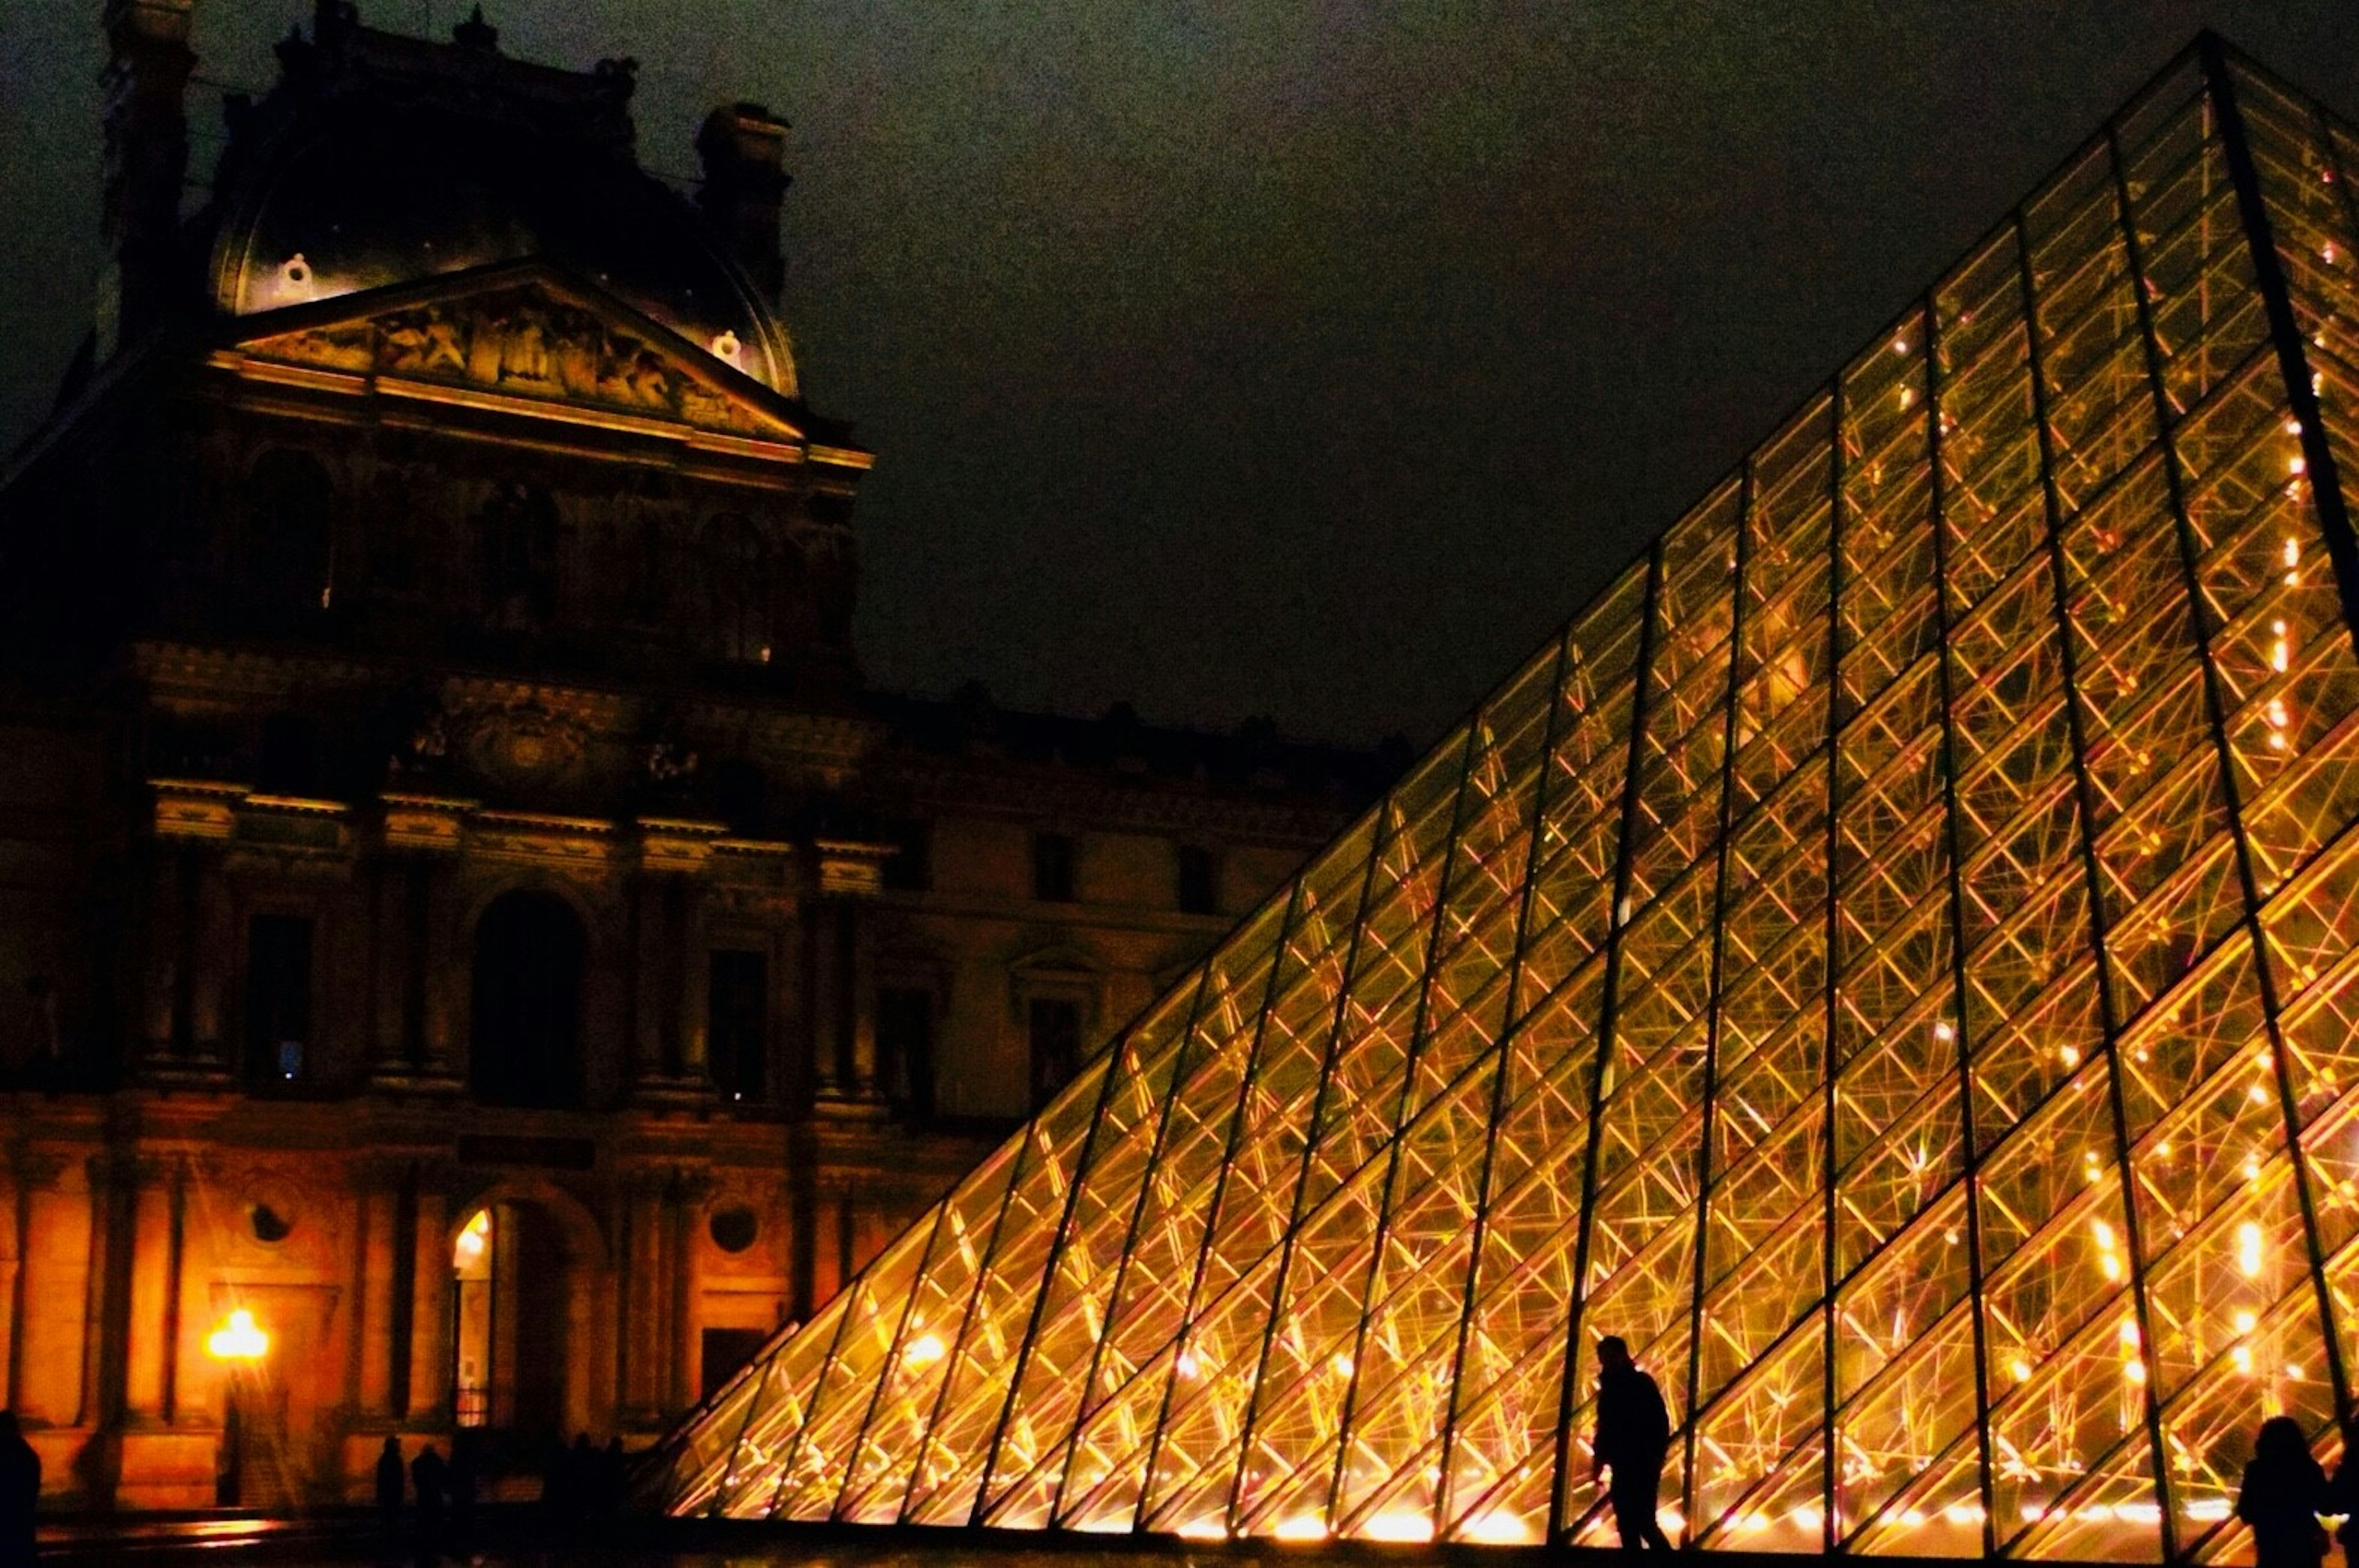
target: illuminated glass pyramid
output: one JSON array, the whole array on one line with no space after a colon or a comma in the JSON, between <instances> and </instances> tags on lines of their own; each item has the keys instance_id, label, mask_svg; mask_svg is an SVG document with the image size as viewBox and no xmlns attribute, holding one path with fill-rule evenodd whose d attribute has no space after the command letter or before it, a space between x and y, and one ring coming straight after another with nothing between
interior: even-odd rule
<instances>
[{"instance_id":1,"label":"illuminated glass pyramid","mask_svg":"<svg viewBox=\"0 0 2359 1568\"><path fill-rule=\"evenodd\" d=\"M1528 1541L1606 1536L1586 1457L1597 1336L1622 1334L1661 1380L1680 1426L1664 1493L1672 1528L1706 1547L2055 1558L2216 1558L2241 1549L2229 1502L2260 1415L2287 1411L2330 1444L2359 1331L2359 565L2338 472L2359 472L2359 140L2206 38L1838 375L1397 785L812 1322L781 1338L679 1432L645 1475L673 1512L1230 1536Z\"/></svg>"}]
</instances>

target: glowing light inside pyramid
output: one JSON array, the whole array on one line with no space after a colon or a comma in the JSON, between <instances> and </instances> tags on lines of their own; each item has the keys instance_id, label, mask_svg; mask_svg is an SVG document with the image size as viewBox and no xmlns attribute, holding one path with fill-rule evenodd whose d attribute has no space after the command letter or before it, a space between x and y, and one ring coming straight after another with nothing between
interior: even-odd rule
<instances>
[{"instance_id":1,"label":"glowing light inside pyramid","mask_svg":"<svg viewBox=\"0 0 2359 1568\"><path fill-rule=\"evenodd\" d=\"M2359 1320L2359 676L2332 564L2359 429L2354 139L2242 64L2194 59L2156 85L1826 386L1394 789L809 1325L781 1339L678 1433L651 1474L677 1512L1317 1540L1610 1541L1588 1462L1596 1337L1621 1334L1661 1380L1680 1425L1663 1494L1669 1524L1705 1548L2206 1561L2239 1549L2230 1504L2260 1415L2292 1414L2330 1455Z\"/></svg>"}]
</instances>

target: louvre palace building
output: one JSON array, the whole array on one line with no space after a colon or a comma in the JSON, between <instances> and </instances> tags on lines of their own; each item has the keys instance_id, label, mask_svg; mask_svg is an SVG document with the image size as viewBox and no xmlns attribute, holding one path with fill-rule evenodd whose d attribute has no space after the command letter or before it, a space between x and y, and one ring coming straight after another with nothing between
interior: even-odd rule
<instances>
[{"instance_id":1,"label":"louvre palace building","mask_svg":"<svg viewBox=\"0 0 2359 1568\"><path fill-rule=\"evenodd\" d=\"M1624 1336L1671 1406L1664 1522L1704 1551L2163 1563L2251 1561L2234 1500L2261 1419L2288 1416L2332 1465L2359 1363L2359 135L2208 34L1923 291L1364 813L1092 1055L1082 1073L814 1316L777 1336L640 1472L646 1499L680 1515L1256 1541L1610 1542L1590 1455L1599 1338Z\"/></svg>"},{"instance_id":2,"label":"louvre palace building","mask_svg":"<svg viewBox=\"0 0 2359 1568\"><path fill-rule=\"evenodd\" d=\"M381 1444L469 1442L495 1471L573 1432L651 1443L781 1327L803 1321L1350 817L1390 775L1379 754L1282 743L1264 724L1223 736L999 710L978 688L942 701L868 689L852 645L859 487L872 454L806 403L779 309L786 125L749 103L714 109L694 138L703 176L691 200L640 170L627 60L577 73L509 58L480 15L435 42L374 29L337 0L282 44L269 92L231 98L218 168L188 169L190 0L106 0L102 279L93 330L49 418L0 469L0 1372L60 1507L274 1506L364 1496ZM210 174L210 200L183 216L183 176Z\"/></svg>"}]
</instances>

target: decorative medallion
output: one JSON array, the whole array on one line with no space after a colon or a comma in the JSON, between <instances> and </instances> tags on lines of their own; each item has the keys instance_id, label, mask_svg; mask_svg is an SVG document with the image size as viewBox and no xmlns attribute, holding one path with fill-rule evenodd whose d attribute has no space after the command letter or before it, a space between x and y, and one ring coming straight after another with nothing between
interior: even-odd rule
<instances>
[{"instance_id":1,"label":"decorative medallion","mask_svg":"<svg viewBox=\"0 0 2359 1568\"><path fill-rule=\"evenodd\" d=\"M580 776L586 757L587 738L580 723L531 698L473 714L466 720L465 755L475 771L490 781L519 787L546 788L571 784Z\"/></svg>"}]
</instances>

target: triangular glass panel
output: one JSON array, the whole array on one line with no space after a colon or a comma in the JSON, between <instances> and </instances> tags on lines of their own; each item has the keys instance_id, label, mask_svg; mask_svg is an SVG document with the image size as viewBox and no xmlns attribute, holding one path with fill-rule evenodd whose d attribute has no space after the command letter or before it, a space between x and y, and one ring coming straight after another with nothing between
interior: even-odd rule
<instances>
[{"instance_id":1,"label":"triangular glass panel","mask_svg":"<svg viewBox=\"0 0 2359 1568\"><path fill-rule=\"evenodd\" d=\"M1846 364L1357 822L1104 1049L1074 1084L830 1303L694 1413L642 1472L649 1498L679 1513L1280 1539L1547 1544L1614 1538L1590 1470L1599 1338L1624 1337L1673 1411L1663 1519L1704 1549L2221 1562L2243 1549L2229 1507L2256 1416L2283 1411L2324 1439L2359 1362L2359 562L2349 481L2359 463L2359 136L2207 36Z\"/></svg>"}]
</instances>

